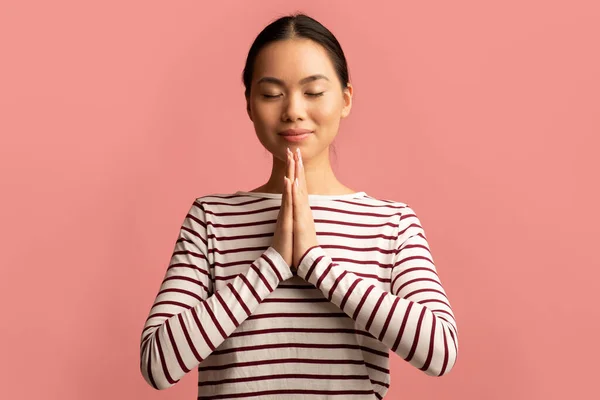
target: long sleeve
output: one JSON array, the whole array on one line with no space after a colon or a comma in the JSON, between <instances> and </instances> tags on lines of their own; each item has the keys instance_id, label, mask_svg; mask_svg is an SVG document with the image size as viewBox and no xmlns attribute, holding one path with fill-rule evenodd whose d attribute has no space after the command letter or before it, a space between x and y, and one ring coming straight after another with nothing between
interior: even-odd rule
<instances>
[{"instance_id":1,"label":"long sleeve","mask_svg":"<svg viewBox=\"0 0 600 400\"><path fill-rule=\"evenodd\" d=\"M250 266L245 274L240 274L224 287L213 293L208 257L208 238L204 207L196 200L192 205L181 227L170 262L141 334L140 369L144 378L153 388L162 390L172 386L207 357L234 332L236 328L250 316L264 299L275 290L279 283L292 277L290 267L274 248L268 247Z\"/></svg>"},{"instance_id":2,"label":"long sleeve","mask_svg":"<svg viewBox=\"0 0 600 400\"><path fill-rule=\"evenodd\" d=\"M448 373L454 365L457 357L458 345L457 325L448 299L438 276L424 231L419 220L412 209L407 206L403 209L399 224L391 273L390 292L384 291L355 274L346 270L332 260L321 246L315 246L308 249L300 259L297 274L320 290L327 299L338 307L384 345L415 367L420 369L429 376L441 376Z\"/></svg>"}]
</instances>

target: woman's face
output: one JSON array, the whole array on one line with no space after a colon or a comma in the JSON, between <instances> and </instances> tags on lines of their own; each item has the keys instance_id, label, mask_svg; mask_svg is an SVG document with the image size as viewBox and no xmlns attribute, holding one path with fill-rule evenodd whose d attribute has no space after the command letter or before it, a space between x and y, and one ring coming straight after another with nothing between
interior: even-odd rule
<instances>
[{"instance_id":1,"label":"woman's face","mask_svg":"<svg viewBox=\"0 0 600 400\"><path fill-rule=\"evenodd\" d=\"M255 62L250 93L247 103L248 114L253 122L258 138L265 148L281 160L286 161L286 146L293 150L297 147L301 149L303 156L307 160L319 154L328 147L337 135L340 119L348 115L351 105L352 86L348 86L343 92L333 65L324 48L319 44L307 39L289 39L271 43L263 48L256 57ZM280 132L291 128L308 129L313 131L307 138L299 142L292 142L279 135ZM302 80L314 75L325 76L314 79Z\"/></svg>"}]
</instances>

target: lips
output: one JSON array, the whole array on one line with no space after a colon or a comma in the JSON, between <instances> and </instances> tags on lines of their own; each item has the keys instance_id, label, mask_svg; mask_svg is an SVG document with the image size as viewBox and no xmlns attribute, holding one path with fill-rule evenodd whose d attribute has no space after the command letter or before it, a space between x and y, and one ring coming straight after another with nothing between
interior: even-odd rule
<instances>
[{"instance_id":1,"label":"lips","mask_svg":"<svg viewBox=\"0 0 600 400\"><path fill-rule=\"evenodd\" d=\"M306 129L287 129L289 130L282 131L278 133L279 135L286 136L296 136L304 134L313 132L312 130Z\"/></svg>"}]
</instances>

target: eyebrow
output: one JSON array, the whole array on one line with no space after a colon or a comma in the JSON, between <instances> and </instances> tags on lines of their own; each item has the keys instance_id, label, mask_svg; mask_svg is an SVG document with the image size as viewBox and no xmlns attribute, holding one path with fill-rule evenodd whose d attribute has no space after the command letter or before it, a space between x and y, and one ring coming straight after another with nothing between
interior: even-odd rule
<instances>
[{"instance_id":1,"label":"eyebrow","mask_svg":"<svg viewBox=\"0 0 600 400\"><path fill-rule=\"evenodd\" d=\"M324 79L328 81L330 80L324 75L322 74L316 74L304 78L299 81L299 84L305 84L305 83L314 81L320 79ZM281 80L273 77L268 76L264 77L263 77L257 81L257 85L263 82L268 82L276 84L283 86L284 82Z\"/></svg>"}]
</instances>

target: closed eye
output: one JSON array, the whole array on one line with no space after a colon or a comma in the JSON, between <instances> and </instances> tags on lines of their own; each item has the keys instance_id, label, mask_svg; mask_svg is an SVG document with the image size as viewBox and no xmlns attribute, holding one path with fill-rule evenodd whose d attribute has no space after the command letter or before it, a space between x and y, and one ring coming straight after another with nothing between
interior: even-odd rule
<instances>
[{"instance_id":1,"label":"closed eye","mask_svg":"<svg viewBox=\"0 0 600 400\"><path fill-rule=\"evenodd\" d=\"M317 93L305 93L308 95L312 97L318 97L323 95L324 93L325 92L321 92ZM271 95L263 94L263 97L268 98L276 98L282 96L280 95Z\"/></svg>"}]
</instances>

